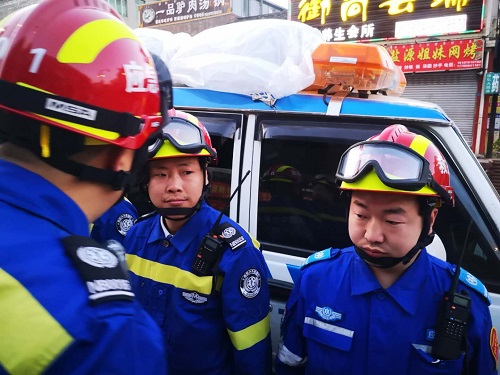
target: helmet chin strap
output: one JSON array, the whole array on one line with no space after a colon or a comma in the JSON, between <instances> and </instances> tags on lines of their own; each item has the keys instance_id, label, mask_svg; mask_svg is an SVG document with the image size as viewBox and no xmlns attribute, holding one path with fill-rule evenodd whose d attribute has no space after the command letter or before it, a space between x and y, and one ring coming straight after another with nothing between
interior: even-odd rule
<instances>
[{"instance_id":1,"label":"helmet chin strap","mask_svg":"<svg viewBox=\"0 0 500 375\"><path fill-rule=\"evenodd\" d=\"M160 208L156 207L156 211L164 218L168 220L175 221L183 221L188 219L198 211L201 207L204 201L209 193L210 184L210 180L206 176L206 171L207 166L203 167L202 165L202 171L204 176L204 186L202 192L198 201L194 207L188 208L184 207L164 208ZM172 216L178 216L182 214L182 217L178 218Z\"/></svg>"},{"instance_id":2,"label":"helmet chin strap","mask_svg":"<svg viewBox=\"0 0 500 375\"><path fill-rule=\"evenodd\" d=\"M390 257L373 257L366 254L363 250L356 246L354 246L356 253L366 262L370 265L379 268L390 268L400 263L404 265L408 264L415 256L419 251L431 243L434 239L435 233L428 234L430 229L429 216L426 216L424 220L422 231L417 242L415 246L407 252L407 254L402 257L398 258Z\"/></svg>"},{"instance_id":3,"label":"helmet chin strap","mask_svg":"<svg viewBox=\"0 0 500 375\"><path fill-rule=\"evenodd\" d=\"M203 202L208 194L209 190L208 185L205 185L203 189L202 193L197 203L194 207L188 208L184 207L164 208L156 208L156 211L164 218L168 220L177 221L183 221L188 219L201 208ZM180 218L175 218L172 216L178 216L180 215L184 215Z\"/></svg>"}]
</instances>

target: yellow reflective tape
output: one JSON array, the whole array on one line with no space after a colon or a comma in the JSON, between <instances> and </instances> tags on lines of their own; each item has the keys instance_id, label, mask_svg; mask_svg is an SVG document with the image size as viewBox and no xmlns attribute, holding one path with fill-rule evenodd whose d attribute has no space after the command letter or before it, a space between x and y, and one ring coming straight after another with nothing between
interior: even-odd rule
<instances>
[{"instance_id":1,"label":"yellow reflective tape","mask_svg":"<svg viewBox=\"0 0 500 375\"><path fill-rule=\"evenodd\" d=\"M44 92L49 94L53 94L51 92L47 91L31 85L21 82L16 82L17 85L28 88L39 91Z\"/></svg>"},{"instance_id":2,"label":"yellow reflective tape","mask_svg":"<svg viewBox=\"0 0 500 375\"><path fill-rule=\"evenodd\" d=\"M40 140L41 156L44 158L49 158L51 153L50 146L50 129L49 127L45 125L41 125L40 128Z\"/></svg>"},{"instance_id":3,"label":"yellow reflective tape","mask_svg":"<svg viewBox=\"0 0 500 375\"><path fill-rule=\"evenodd\" d=\"M430 187L426 185L421 189L417 191L406 191L389 187L384 184L379 178L376 173L373 169L361 179L350 183L343 181L341 185L341 189L356 190L366 191L404 193L402 194L417 195L433 196L437 194L430 188Z\"/></svg>"},{"instance_id":4,"label":"yellow reflective tape","mask_svg":"<svg viewBox=\"0 0 500 375\"><path fill-rule=\"evenodd\" d=\"M84 137L84 145L87 146L94 146L107 145L108 143L94 138L88 137Z\"/></svg>"},{"instance_id":5,"label":"yellow reflective tape","mask_svg":"<svg viewBox=\"0 0 500 375\"><path fill-rule=\"evenodd\" d=\"M282 172L290 168L292 168L291 166L285 165L283 166L281 166L277 168L277 172Z\"/></svg>"},{"instance_id":6,"label":"yellow reflective tape","mask_svg":"<svg viewBox=\"0 0 500 375\"><path fill-rule=\"evenodd\" d=\"M412 141L410 145L410 148L417 152L419 154L423 156L424 156L427 149L431 142L426 138L420 135L417 135Z\"/></svg>"},{"instance_id":7,"label":"yellow reflective tape","mask_svg":"<svg viewBox=\"0 0 500 375\"><path fill-rule=\"evenodd\" d=\"M262 340L266 338L270 331L270 313L265 318L258 322L242 330L235 332L228 330L229 335L234 347L238 350L243 350L249 348Z\"/></svg>"},{"instance_id":8,"label":"yellow reflective tape","mask_svg":"<svg viewBox=\"0 0 500 375\"><path fill-rule=\"evenodd\" d=\"M79 28L69 36L60 49L57 55L57 60L62 63L78 63L87 64L93 62L104 48L116 41L122 39L130 39L138 41L138 39L128 27L118 20L110 19L101 19L89 22Z\"/></svg>"},{"instance_id":9,"label":"yellow reflective tape","mask_svg":"<svg viewBox=\"0 0 500 375\"><path fill-rule=\"evenodd\" d=\"M101 138L108 140L115 140L119 138L119 133L104 130L86 126L75 123L38 114L34 113L36 115L40 117L60 124L73 129L79 130L85 133L94 135ZM95 140L90 137L85 138L85 145L102 145L106 143ZM21 86L50 94L53 94L50 92L21 82L17 82L18 85Z\"/></svg>"},{"instance_id":10,"label":"yellow reflective tape","mask_svg":"<svg viewBox=\"0 0 500 375\"><path fill-rule=\"evenodd\" d=\"M128 254L126 256L126 260L130 271L139 276L159 282L171 285L177 288L195 291L202 294L210 294L212 287L213 276L198 276L192 273L173 266L162 264L142 258L136 255Z\"/></svg>"},{"instance_id":11,"label":"yellow reflective tape","mask_svg":"<svg viewBox=\"0 0 500 375\"><path fill-rule=\"evenodd\" d=\"M32 295L26 288L0 267L0 303L1 307L0 320L0 363L7 372L12 375L37 374L44 372L49 365L74 341L69 334Z\"/></svg>"},{"instance_id":12,"label":"yellow reflective tape","mask_svg":"<svg viewBox=\"0 0 500 375\"><path fill-rule=\"evenodd\" d=\"M249 234L250 237L252 241L252 243L255 248L260 249L261 244L260 243L260 242L251 235Z\"/></svg>"},{"instance_id":13,"label":"yellow reflective tape","mask_svg":"<svg viewBox=\"0 0 500 375\"><path fill-rule=\"evenodd\" d=\"M115 132L103 130L67 121L37 114L40 118L44 118L53 122L55 122L70 128L81 131L85 133L90 134L109 140L114 140L119 138L119 134ZM90 143L89 145L97 145L99 144L94 144Z\"/></svg>"}]
</instances>

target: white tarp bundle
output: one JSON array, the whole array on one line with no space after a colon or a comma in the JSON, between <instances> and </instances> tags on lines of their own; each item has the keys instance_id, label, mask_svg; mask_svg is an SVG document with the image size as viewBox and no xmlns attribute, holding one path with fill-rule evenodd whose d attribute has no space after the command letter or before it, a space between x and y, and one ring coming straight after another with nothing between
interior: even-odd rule
<instances>
[{"instance_id":1,"label":"white tarp bundle","mask_svg":"<svg viewBox=\"0 0 500 375\"><path fill-rule=\"evenodd\" d=\"M144 40L144 36L137 34L146 44L151 51L160 50L159 54L168 66L175 83L192 87L250 95L266 93L277 99L301 91L314 82L314 73L311 55L315 48L324 40L319 30L298 22L274 19L264 19L233 23L208 29L190 38L186 38L179 44L177 40L172 42L175 46L169 47L169 41L163 40L154 42ZM166 50L176 49L170 59ZM151 48L148 43L156 46Z\"/></svg>"},{"instance_id":2,"label":"white tarp bundle","mask_svg":"<svg viewBox=\"0 0 500 375\"><path fill-rule=\"evenodd\" d=\"M134 30L135 35L141 40L148 50L148 51L157 55L165 62L169 65L169 62L180 47L190 43L191 36L187 33L178 33L174 34L168 31L154 28L138 28Z\"/></svg>"}]
</instances>

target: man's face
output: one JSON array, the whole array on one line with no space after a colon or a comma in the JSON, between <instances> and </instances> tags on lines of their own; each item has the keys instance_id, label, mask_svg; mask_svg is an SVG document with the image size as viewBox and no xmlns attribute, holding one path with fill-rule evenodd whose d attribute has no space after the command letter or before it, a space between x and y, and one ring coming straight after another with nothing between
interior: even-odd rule
<instances>
[{"instance_id":1,"label":"man's face","mask_svg":"<svg viewBox=\"0 0 500 375\"><path fill-rule=\"evenodd\" d=\"M423 224L423 218L418 214L419 206L416 197L408 195L360 191L353 191L350 205L349 218L349 234L352 242L370 256L375 257L403 257L416 244L421 232Z\"/></svg>"},{"instance_id":2,"label":"man's face","mask_svg":"<svg viewBox=\"0 0 500 375\"><path fill-rule=\"evenodd\" d=\"M204 176L197 157L180 157L176 158L159 159L151 161L149 167L150 167L148 189L149 195L152 202L157 208L190 208L196 205L201 195L204 183Z\"/></svg>"}]
</instances>

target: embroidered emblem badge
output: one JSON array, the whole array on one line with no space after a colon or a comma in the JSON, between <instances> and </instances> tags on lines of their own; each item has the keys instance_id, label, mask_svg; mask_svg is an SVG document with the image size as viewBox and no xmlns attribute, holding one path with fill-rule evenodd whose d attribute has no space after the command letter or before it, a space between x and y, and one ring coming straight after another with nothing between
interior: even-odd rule
<instances>
[{"instance_id":1,"label":"embroidered emblem badge","mask_svg":"<svg viewBox=\"0 0 500 375\"><path fill-rule=\"evenodd\" d=\"M240 291L244 297L251 299L255 297L259 294L261 287L261 276L258 270L252 268L246 271L242 276L240 280Z\"/></svg>"},{"instance_id":2,"label":"embroidered emblem badge","mask_svg":"<svg viewBox=\"0 0 500 375\"><path fill-rule=\"evenodd\" d=\"M207 297L201 296L196 292L190 292L192 293L187 292L183 292L182 295L186 300L194 304L202 304L208 301Z\"/></svg>"},{"instance_id":3,"label":"embroidered emblem badge","mask_svg":"<svg viewBox=\"0 0 500 375\"><path fill-rule=\"evenodd\" d=\"M134 223L134 219L133 216L127 213L124 213L119 216L116 221L116 228L119 233L124 236L125 236Z\"/></svg>"},{"instance_id":4,"label":"embroidered emblem badge","mask_svg":"<svg viewBox=\"0 0 500 375\"><path fill-rule=\"evenodd\" d=\"M492 327L490 333L490 345L491 353L494 359L495 363L495 370L497 369L498 365L499 352L498 351L499 347L498 346L498 339L497 332L495 328L496 327Z\"/></svg>"},{"instance_id":5,"label":"embroidered emblem badge","mask_svg":"<svg viewBox=\"0 0 500 375\"><path fill-rule=\"evenodd\" d=\"M316 306L315 310L318 315L323 319L329 321L337 321L341 319L342 318L342 314L335 312L332 308L328 307L322 307Z\"/></svg>"}]
</instances>

